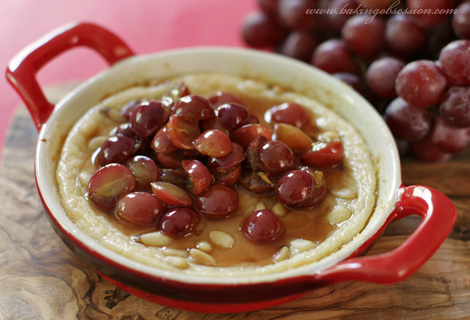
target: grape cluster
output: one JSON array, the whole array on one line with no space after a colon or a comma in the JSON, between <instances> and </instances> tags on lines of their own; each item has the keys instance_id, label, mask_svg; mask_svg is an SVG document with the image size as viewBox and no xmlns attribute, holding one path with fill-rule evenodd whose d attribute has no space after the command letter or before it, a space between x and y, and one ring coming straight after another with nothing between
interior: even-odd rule
<instances>
[{"instance_id":1,"label":"grape cluster","mask_svg":"<svg viewBox=\"0 0 470 320\"><path fill-rule=\"evenodd\" d=\"M401 154L411 153L418 159L425 162L438 162L447 160L454 154L463 151L470 143L470 1L434 0L258 0L259 10L248 15L242 24L242 35L248 45L257 48L272 49L279 53L304 61L331 74L350 85L370 101L382 115L395 137Z\"/></svg>"},{"instance_id":2,"label":"grape cluster","mask_svg":"<svg viewBox=\"0 0 470 320\"><path fill-rule=\"evenodd\" d=\"M338 134L311 136L306 132L313 132L312 119L304 107L294 102L288 102L272 106L263 113L264 125L243 103L239 98L227 92L219 91L207 99L201 96L192 94L184 83L179 83L159 100L136 100L124 105L118 119L117 124L93 154L91 160L97 169L89 179L86 196L95 208L114 215L119 222L133 226L154 227L163 234L175 238L181 238L196 232L205 219L224 219L234 215L239 207L238 186L261 197L272 197L285 207L296 210L311 209L325 199L327 191L322 170L341 168L344 153L342 141ZM254 211L244 222L242 230L247 239L257 242L265 242L277 240L284 232L282 221L269 209ZM106 116L112 111L101 110Z\"/></svg>"}]
</instances>

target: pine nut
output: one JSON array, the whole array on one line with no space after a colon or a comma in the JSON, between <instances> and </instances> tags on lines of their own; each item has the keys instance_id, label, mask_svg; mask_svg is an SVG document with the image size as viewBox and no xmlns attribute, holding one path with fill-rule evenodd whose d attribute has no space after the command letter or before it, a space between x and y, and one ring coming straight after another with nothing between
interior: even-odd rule
<instances>
[{"instance_id":1,"label":"pine nut","mask_svg":"<svg viewBox=\"0 0 470 320\"><path fill-rule=\"evenodd\" d=\"M351 212L348 208L341 206L337 206L339 207L334 207L330 213L328 213L327 218L330 223L335 224L339 224L347 220L351 217Z\"/></svg>"},{"instance_id":2,"label":"pine nut","mask_svg":"<svg viewBox=\"0 0 470 320\"><path fill-rule=\"evenodd\" d=\"M195 248L191 248L189 252L190 256L198 262L198 263L210 266L215 266L216 264L216 260L210 255L205 252Z\"/></svg>"},{"instance_id":3,"label":"pine nut","mask_svg":"<svg viewBox=\"0 0 470 320\"><path fill-rule=\"evenodd\" d=\"M169 248L164 248L164 250L162 250L163 255L168 256L172 256L185 258L188 257L188 252L185 250Z\"/></svg>"},{"instance_id":4,"label":"pine nut","mask_svg":"<svg viewBox=\"0 0 470 320\"><path fill-rule=\"evenodd\" d=\"M209 252L213 250L213 248L211 244L209 242L205 241L201 241L197 243L196 248L201 250L205 252Z\"/></svg>"},{"instance_id":5,"label":"pine nut","mask_svg":"<svg viewBox=\"0 0 470 320\"><path fill-rule=\"evenodd\" d=\"M255 205L255 207L253 211L255 211L267 209L266 205L262 202L261 201L259 202Z\"/></svg>"},{"instance_id":6,"label":"pine nut","mask_svg":"<svg viewBox=\"0 0 470 320\"><path fill-rule=\"evenodd\" d=\"M172 240L172 238L165 235L159 232L150 232L152 233L148 233L140 235L135 240L145 245L151 246L160 247L166 246L170 244Z\"/></svg>"},{"instance_id":7,"label":"pine nut","mask_svg":"<svg viewBox=\"0 0 470 320\"><path fill-rule=\"evenodd\" d=\"M277 263L284 260L288 259L290 256L290 249L286 246L282 246L278 251L278 252L274 254L273 258L273 262Z\"/></svg>"},{"instance_id":8,"label":"pine nut","mask_svg":"<svg viewBox=\"0 0 470 320\"><path fill-rule=\"evenodd\" d=\"M209 237L212 242L216 245L223 248L230 248L233 246L234 242L234 238L230 235L228 233L216 230L214 230L209 233Z\"/></svg>"},{"instance_id":9,"label":"pine nut","mask_svg":"<svg viewBox=\"0 0 470 320\"><path fill-rule=\"evenodd\" d=\"M352 200L356 198L357 196L357 192L355 188L353 187L345 187L347 188L335 189L331 189L329 190L330 194L334 196L335 197L347 200Z\"/></svg>"},{"instance_id":10,"label":"pine nut","mask_svg":"<svg viewBox=\"0 0 470 320\"><path fill-rule=\"evenodd\" d=\"M189 266L187 259L181 257L173 256L168 256L164 258L164 261L173 266L180 269L187 269Z\"/></svg>"},{"instance_id":11,"label":"pine nut","mask_svg":"<svg viewBox=\"0 0 470 320\"><path fill-rule=\"evenodd\" d=\"M309 240L301 239L297 239L290 242L290 247L291 251L295 253L299 253L307 251L316 247L318 245Z\"/></svg>"},{"instance_id":12,"label":"pine nut","mask_svg":"<svg viewBox=\"0 0 470 320\"><path fill-rule=\"evenodd\" d=\"M276 216L281 217L285 216L287 214L287 210L280 202L276 202L271 209L271 210Z\"/></svg>"}]
</instances>

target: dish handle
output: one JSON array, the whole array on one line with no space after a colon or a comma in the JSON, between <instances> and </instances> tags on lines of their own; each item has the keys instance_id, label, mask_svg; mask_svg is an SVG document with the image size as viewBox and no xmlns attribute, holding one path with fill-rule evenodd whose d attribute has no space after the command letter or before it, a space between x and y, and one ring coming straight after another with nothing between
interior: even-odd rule
<instances>
[{"instance_id":1,"label":"dish handle","mask_svg":"<svg viewBox=\"0 0 470 320\"><path fill-rule=\"evenodd\" d=\"M10 62L6 71L6 76L8 80L18 93L24 102L29 111L38 130L47 121L55 106L48 101L38 83L36 77L36 73L48 62L60 54L72 48L79 46L87 46L101 54L110 65L135 54L119 37L109 31L97 25L89 23L72 23L54 30L30 45L15 56Z\"/></svg>"},{"instance_id":2,"label":"dish handle","mask_svg":"<svg viewBox=\"0 0 470 320\"><path fill-rule=\"evenodd\" d=\"M372 256L357 257L345 260L315 275L315 280L323 280L329 283L344 281L365 281L383 284L390 284L404 280L416 271L431 257L444 241L451 231L457 218L457 210L451 201L444 195L433 188L422 186L409 186L399 188L397 205L383 228L384 230L389 222L412 215L418 215L422 217L422 221L416 229L400 246L388 253ZM381 235L380 230L376 236Z\"/></svg>"}]
</instances>

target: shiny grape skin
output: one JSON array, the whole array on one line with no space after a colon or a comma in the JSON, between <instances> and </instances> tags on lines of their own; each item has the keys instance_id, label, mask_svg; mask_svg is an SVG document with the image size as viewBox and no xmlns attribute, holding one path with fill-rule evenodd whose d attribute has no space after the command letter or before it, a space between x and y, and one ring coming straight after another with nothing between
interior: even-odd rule
<instances>
[{"instance_id":1,"label":"shiny grape skin","mask_svg":"<svg viewBox=\"0 0 470 320\"><path fill-rule=\"evenodd\" d=\"M177 100L173 108L173 114L185 120L197 121L210 118L214 116L214 112L208 100L198 95L187 95Z\"/></svg>"},{"instance_id":2,"label":"shiny grape skin","mask_svg":"<svg viewBox=\"0 0 470 320\"><path fill-rule=\"evenodd\" d=\"M161 181L156 181L151 183L151 188L154 195L164 203L169 206L179 206L188 207L192 205L193 201L191 197L186 190L179 186L175 184L170 183Z\"/></svg>"},{"instance_id":3,"label":"shiny grape skin","mask_svg":"<svg viewBox=\"0 0 470 320\"><path fill-rule=\"evenodd\" d=\"M446 76L449 81L453 84L463 86L470 86L470 40L456 40L446 45L442 50L440 54L439 59L440 66L443 72Z\"/></svg>"},{"instance_id":4,"label":"shiny grape skin","mask_svg":"<svg viewBox=\"0 0 470 320\"><path fill-rule=\"evenodd\" d=\"M431 115L426 109L414 106L409 104L401 98L397 98L392 101L386 109L384 115L384 119L395 137L402 140L410 142L415 142L420 140L427 136L432 127L433 120Z\"/></svg>"},{"instance_id":5,"label":"shiny grape skin","mask_svg":"<svg viewBox=\"0 0 470 320\"><path fill-rule=\"evenodd\" d=\"M355 15L348 19L342 30L342 38L346 44L347 47L354 53L363 58L369 59L374 57L383 50L385 43L385 22L381 17L366 15Z\"/></svg>"},{"instance_id":6,"label":"shiny grape skin","mask_svg":"<svg viewBox=\"0 0 470 320\"><path fill-rule=\"evenodd\" d=\"M311 148L303 152L300 156L303 163L309 166L317 168L331 168L335 167L341 163L344 157L344 151L342 143L340 140L335 140L331 141L319 141L312 143Z\"/></svg>"},{"instance_id":7,"label":"shiny grape skin","mask_svg":"<svg viewBox=\"0 0 470 320\"><path fill-rule=\"evenodd\" d=\"M272 242L280 238L284 234L285 230L283 225L281 221L272 211L265 209L253 212L243 223L242 230L245 236L251 241L257 243L263 243Z\"/></svg>"},{"instance_id":8,"label":"shiny grape skin","mask_svg":"<svg viewBox=\"0 0 470 320\"><path fill-rule=\"evenodd\" d=\"M440 102L445 91L447 83L445 76L443 74L433 61L425 60L417 60L406 65L399 73L396 79L396 89L397 93L402 99L415 106L422 107L426 107Z\"/></svg>"},{"instance_id":9,"label":"shiny grape skin","mask_svg":"<svg viewBox=\"0 0 470 320\"><path fill-rule=\"evenodd\" d=\"M272 120L279 123L284 123L292 125L297 127L302 128L309 124L310 118L307 112L303 106L297 103L293 102L286 102L279 105L273 107L267 112L270 112Z\"/></svg>"},{"instance_id":10,"label":"shiny grape skin","mask_svg":"<svg viewBox=\"0 0 470 320\"><path fill-rule=\"evenodd\" d=\"M454 127L461 128L466 128L470 127L470 87L451 87L445 95L439 109L440 115L445 122Z\"/></svg>"},{"instance_id":11,"label":"shiny grape skin","mask_svg":"<svg viewBox=\"0 0 470 320\"><path fill-rule=\"evenodd\" d=\"M269 183L262 179L262 174L257 173L250 170L242 170L238 183L245 189L256 194L267 195L272 194L273 190L273 186Z\"/></svg>"},{"instance_id":12,"label":"shiny grape skin","mask_svg":"<svg viewBox=\"0 0 470 320\"><path fill-rule=\"evenodd\" d=\"M197 226L201 219L198 213L191 209L183 207L176 207L170 209L163 214L160 218L157 225L158 230L162 233L173 238L180 238L192 233Z\"/></svg>"},{"instance_id":13,"label":"shiny grape skin","mask_svg":"<svg viewBox=\"0 0 470 320\"><path fill-rule=\"evenodd\" d=\"M142 155L138 155L128 159L124 164L130 169L133 174L135 178L135 186L136 190L140 190L144 191L150 189L150 183L158 180L159 175L159 171L157 166L154 161L150 158Z\"/></svg>"},{"instance_id":14,"label":"shiny grape skin","mask_svg":"<svg viewBox=\"0 0 470 320\"><path fill-rule=\"evenodd\" d=\"M130 120L132 124L132 129L139 138L143 139L155 133L163 124L165 119L164 114L164 108L163 104L159 101L146 101L137 106L132 112Z\"/></svg>"},{"instance_id":15,"label":"shiny grape skin","mask_svg":"<svg viewBox=\"0 0 470 320\"><path fill-rule=\"evenodd\" d=\"M257 159L260 166L264 172L270 176L276 177L288 170L295 168L296 164L296 159L295 155L291 149L287 145L280 141L267 141L259 150L257 155Z\"/></svg>"},{"instance_id":16,"label":"shiny grape skin","mask_svg":"<svg viewBox=\"0 0 470 320\"><path fill-rule=\"evenodd\" d=\"M177 150L177 147L173 144L168 136L167 131L166 125L162 127L161 127L154 137L151 144L151 148L157 152L169 153Z\"/></svg>"},{"instance_id":17,"label":"shiny grape skin","mask_svg":"<svg viewBox=\"0 0 470 320\"><path fill-rule=\"evenodd\" d=\"M353 60L350 52L344 43L344 42L338 39L331 39L322 43L314 50L311 61L312 65L322 70L331 74L341 72L355 73L358 68L356 64Z\"/></svg>"},{"instance_id":18,"label":"shiny grape skin","mask_svg":"<svg viewBox=\"0 0 470 320\"><path fill-rule=\"evenodd\" d=\"M193 143L197 151L204 155L211 157L218 158L223 157L227 155L231 152L233 148L231 140L227 134L220 130L215 129L211 129L204 132L194 139Z\"/></svg>"},{"instance_id":19,"label":"shiny grape skin","mask_svg":"<svg viewBox=\"0 0 470 320\"><path fill-rule=\"evenodd\" d=\"M114 209L120 198L134 189L135 185L135 178L131 171L126 167L124 165L112 163L98 169L92 176L89 181L86 195L87 199L94 203L98 208L104 211L108 211Z\"/></svg>"},{"instance_id":20,"label":"shiny grape skin","mask_svg":"<svg viewBox=\"0 0 470 320\"><path fill-rule=\"evenodd\" d=\"M165 209L165 205L153 194L146 192L132 192L122 197L117 205L115 212L115 215L120 221L134 225L150 227L155 225L157 221Z\"/></svg>"},{"instance_id":21,"label":"shiny grape skin","mask_svg":"<svg viewBox=\"0 0 470 320\"><path fill-rule=\"evenodd\" d=\"M238 207L239 198L236 190L228 186L220 184L212 184L210 187L194 198L194 203L196 210L203 214L209 218L224 218L232 214Z\"/></svg>"},{"instance_id":22,"label":"shiny grape skin","mask_svg":"<svg viewBox=\"0 0 470 320\"><path fill-rule=\"evenodd\" d=\"M121 135L113 136L106 139L103 143L101 147L96 150L92 157L92 162L96 165L102 167L108 164L113 163L119 163L124 161L128 159L133 153L135 144L134 139Z\"/></svg>"},{"instance_id":23,"label":"shiny grape skin","mask_svg":"<svg viewBox=\"0 0 470 320\"><path fill-rule=\"evenodd\" d=\"M171 141L177 148L190 150L195 148L193 142L200 134L199 122L197 121L186 120L181 117L171 115L167 123L167 134Z\"/></svg>"},{"instance_id":24,"label":"shiny grape skin","mask_svg":"<svg viewBox=\"0 0 470 320\"><path fill-rule=\"evenodd\" d=\"M240 104L234 103L227 103L219 106L216 111L218 117L221 125L225 128L231 132L248 123L250 119L250 114L246 107Z\"/></svg>"},{"instance_id":25,"label":"shiny grape skin","mask_svg":"<svg viewBox=\"0 0 470 320\"><path fill-rule=\"evenodd\" d=\"M372 91L381 97L388 99L394 99L397 95L395 87L395 81L398 74L403 68L405 65L404 61L394 58L389 57L385 57L374 61L369 67L367 71L367 82Z\"/></svg>"},{"instance_id":26,"label":"shiny grape skin","mask_svg":"<svg viewBox=\"0 0 470 320\"><path fill-rule=\"evenodd\" d=\"M207 165L211 171L220 169L221 170L226 170L231 168L239 164L246 158L245 151L241 145L237 143L233 142L232 145L232 151L225 156L217 158L209 158Z\"/></svg>"},{"instance_id":27,"label":"shiny grape skin","mask_svg":"<svg viewBox=\"0 0 470 320\"><path fill-rule=\"evenodd\" d=\"M198 195L205 190L210 186L212 181L212 177L210 172L208 168L201 162L197 160L183 160L182 163L183 168L188 176L189 180L189 191L194 195Z\"/></svg>"},{"instance_id":28,"label":"shiny grape skin","mask_svg":"<svg viewBox=\"0 0 470 320\"><path fill-rule=\"evenodd\" d=\"M262 136L270 140L272 139L273 132L271 128L260 124L247 124L238 129L234 131L231 137L233 141L239 143L242 147L246 148L250 143L252 141L259 136Z\"/></svg>"}]
</instances>

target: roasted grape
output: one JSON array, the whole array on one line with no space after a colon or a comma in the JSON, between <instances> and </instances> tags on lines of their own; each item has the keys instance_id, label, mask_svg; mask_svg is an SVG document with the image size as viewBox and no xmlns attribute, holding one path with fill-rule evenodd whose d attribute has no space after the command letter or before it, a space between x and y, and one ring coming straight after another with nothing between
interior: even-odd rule
<instances>
[{"instance_id":1,"label":"roasted grape","mask_svg":"<svg viewBox=\"0 0 470 320\"><path fill-rule=\"evenodd\" d=\"M214 184L194 198L195 207L199 212L203 213L206 217L211 218L224 218L228 216L234 212L238 207L238 202L239 198L236 190L228 186L220 184Z\"/></svg>"},{"instance_id":2,"label":"roasted grape","mask_svg":"<svg viewBox=\"0 0 470 320\"><path fill-rule=\"evenodd\" d=\"M128 194L127 194L121 198L116 208L115 216L120 220L130 224L149 227L154 226L159 218L163 213L165 209L164 204L153 194L145 192L133 192Z\"/></svg>"},{"instance_id":3,"label":"roasted grape","mask_svg":"<svg viewBox=\"0 0 470 320\"><path fill-rule=\"evenodd\" d=\"M157 228L164 234L174 238L180 238L192 233L201 219L198 213L191 209L183 207L175 207L165 212L160 218L158 222Z\"/></svg>"},{"instance_id":4,"label":"roasted grape","mask_svg":"<svg viewBox=\"0 0 470 320\"><path fill-rule=\"evenodd\" d=\"M280 238L284 233L284 227L280 219L270 210L265 209L253 212L244 222L242 229L243 232L248 239L254 242L271 242L276 240Z\"/></svg>"}]
</instances>

